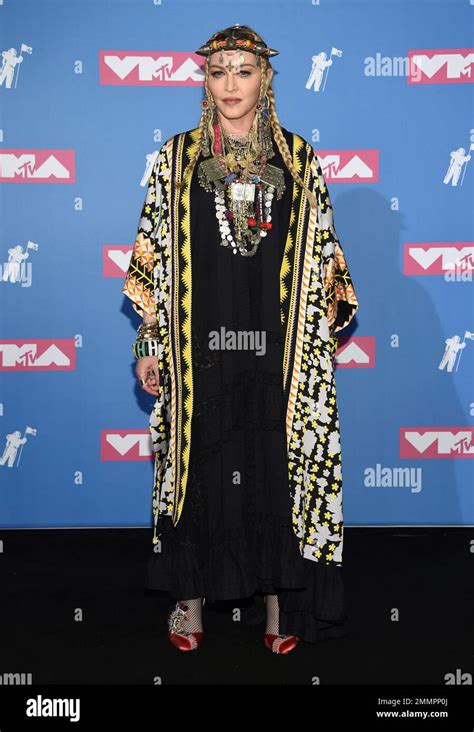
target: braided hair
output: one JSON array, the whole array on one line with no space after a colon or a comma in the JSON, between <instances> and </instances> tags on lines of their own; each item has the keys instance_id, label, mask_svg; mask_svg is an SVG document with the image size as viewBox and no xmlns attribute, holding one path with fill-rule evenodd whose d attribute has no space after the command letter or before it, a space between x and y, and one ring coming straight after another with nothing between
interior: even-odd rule
<instances>
[{"instance_id":1,"label":"braided hair","mask_svg":"<svg viewBox=\"0 0 474 732\"><path fill-rule=\"evenodd\" d=\"M268 80L267 73L268 68L273 68L268 58L264 56L257 56L261 73L259 99L263 100L266 93L269 103L269 121L273 132L274 138L283 160L293 179L305 190L310 206L316 209L317 203L315 194L306 185L294 167L291 152L281 127L276 111L274 90L272 84L272 79ZM187 176L191 176L198 160L206 134L206 126L212 154L215 154L214 145L215 141L212 120L207 110L203 108L201 114L198 130L198 140L196 149L185 169L181 180L174 180L178 190L182 187ZM207 99L212 100L212 95L209 88L209 75L210 55L206 57L204 85ZM249 28L254 35L256 40L263 40L256 32ZM255 125L256 114L250 134L256 134Z\"/></svg>"}]
</instances>

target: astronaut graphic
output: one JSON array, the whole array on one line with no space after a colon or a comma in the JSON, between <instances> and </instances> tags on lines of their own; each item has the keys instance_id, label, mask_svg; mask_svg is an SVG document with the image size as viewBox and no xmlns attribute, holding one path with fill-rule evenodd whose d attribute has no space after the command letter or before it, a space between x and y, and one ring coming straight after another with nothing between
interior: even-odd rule
<instances>
[{"instance_id":1,"label":"astronaut graphic","mask_svg":"<svg viewBox=\"0 0 474 732\"><path fill-rule=\"evenodd\" d=\"M466 344L465 342L461 342L460 336L454 335L453 337L445 340L446 346L444 354L438 368L442 371L446 365L446 372L452 372L458 352L465 348Z\"/></svg>"},{"instance_id":2,"label":"astronaut graphic","mask_svg":"<svg viewBox=\"0 0 474 732\"><path fill-rule=\"evenodd\" d=\"M0 459L0 467L7 463L7 467L13 467L17 456L18 448L27 442L27 438L21 437L21 432L17 430L6 436L6 445L3 454Z\"/></svg>"},{"instance_id":3,"label":"astronaut graphic","mask_svg":"<svg viewBox=\"0 0 474 732\"><path fill-rule=\"evenodd\" d=\"M6 435L6 445L3 453L0 459L0 466L15 467L19 466L20 459L23 446L27 441L27 435L37 436L37 429L26 425L24 436L23 438L19 430L18 430Z\"/></svg>"},{"instance_id":4,"label":"astronaut graphic","mask_svg":"<svg viewBox=\"0 0 474 732\"><path fill-rule=\"evenodd\" d=\"M14 76L16 66L23 61L23 56L17 56L17 52L15 48L11 48L7 51L2 51L2 67L0 73L0 85L1 87L5 81L6 88L11 88Z\"/></svg>"},{"instance_id":5,"label":"astronaut graphic","mask_svg":"<svg viewBox=\"0 0 474 732\"><path fill-rule=\"evenodd\" d=\"M314 86L314 91L319 91L320 89L324 74L326 68L333 64L333 59L328 60L326 52L322 52L312 57L313 65L308 79L305 86L306 89L310 89Z\"/></svg>"},{"instance_id":6,"label":"astronaut graphic","mask_svg":"<svg viewBox=\"0 0 474 732\"><path fill-rule=\"evenodd\" d=\"M20 270L22 262L29 257L29 252L24 252L22 246L19 245L8 250L8 261L4 266L2 279L6 282L7 281L14 283L20 281Z\"/></svg>"},{"instance_id":7,"label":"astronaut graphic","mask_svg":"<svg viewBox=\"0 0 474 732\"><path fill-rule=\"evenodd\" d=\"M462 170L462 166L471 159L471 155L466 156L464 147L460 147L450 153L451 158L449 167L442 183L448 184L451 179L451 186L457 186Z\"/></svg>"}]
</instances>

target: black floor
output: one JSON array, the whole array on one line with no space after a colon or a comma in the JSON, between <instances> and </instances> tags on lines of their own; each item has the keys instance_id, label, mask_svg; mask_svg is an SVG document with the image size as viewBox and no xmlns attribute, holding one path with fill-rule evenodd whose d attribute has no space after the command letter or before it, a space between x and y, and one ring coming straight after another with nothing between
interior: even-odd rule
<instances>
[{"instance_id":1,"label":"black floor","mask_svg":"<svg viewBox=\"0 0 474 732\"><path fill-rule=\"evenodd\" d=\"M205 639L201 649L183 654L166 638L166 613L170 606L169 595L145 589L145 563L151 547L151 529L48 530L0 530L0 567L3 599L0 605L0 674L29 673L33 684L262 684L462 684L473 671L473 529L431 528L352 529L345 527L344 578L350 623L347 637L314 645L301 643L287 656L277 656L263 646L263 608L246 600L204 605ZM233 621L233 610L240 607L243 611L240 622Z\"/></svg>"}]
</instances>

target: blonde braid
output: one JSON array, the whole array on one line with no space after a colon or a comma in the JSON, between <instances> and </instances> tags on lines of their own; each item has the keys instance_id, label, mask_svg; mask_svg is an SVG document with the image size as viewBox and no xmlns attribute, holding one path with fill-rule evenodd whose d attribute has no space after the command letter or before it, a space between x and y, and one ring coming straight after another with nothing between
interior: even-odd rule
<instances>
[{"instance_id":1,"label":"blonde braid","mask_svg":"<svg viewBox=\"0 0 474 732\"><path fill-rule=\"evenodd\" d=\"M267 94L269 101L269 117L275 140L284 162L293 178L305 190L309 203L312 208L317 208L317 199L315 195L305 184L293 166L292 156L286 139L283 134L278 117L276 113L274 92L271 83L267 90Z\"/></svg>"},{"instance_id":2,"label":"blonde braid","mask_svg":"<svg viewBox=\"0 0 474 732\"><path fill-rule=\"evenodd\" d=\"M208 128L207 132L210 143L210 152L212 156L215 156L215 139L213 121L213 115L209 113L208 118ZM208 84L209 74L210 56L206 57L205 74L205 85L206 95L209 100L213 100L213 98Z\"/></svg>"},{"instance_id":3,"label":"blonde braid","mask_svg":"<svg viewBox=\"0 0 474 732\"><path fill-rule=\"evenodd\" d=\"M205 136L204 134L207 123L207 131L210 142L211 155L215 155L214 145L215 141L214 130L212 122L212 115L209 108L205 109L203 108L201 113L198 131L198 138L196 151L190 160L183 174L181 181L175 180L175 184L179 192L188 174L191 177L195 167L201 151ZM212 100L212 96L208 84L208 69L210 62L210 56L207 56L205 64L205 77L204 81L206 96L207 100Z\"/></svg>"}]
</instances>

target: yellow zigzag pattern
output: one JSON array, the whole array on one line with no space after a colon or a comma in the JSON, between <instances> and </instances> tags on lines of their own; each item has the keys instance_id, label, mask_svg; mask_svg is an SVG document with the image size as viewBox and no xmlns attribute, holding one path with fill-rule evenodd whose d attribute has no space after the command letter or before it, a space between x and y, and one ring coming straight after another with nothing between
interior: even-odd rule
<instances>
[{"instance_id":1,"label":"yellow zigzag pattern","mask_svg":"<svg viewBox=\"0 0 474 732\"><path fill-rule=\"evenodd\" d=\"M181 230L183 237L181 251L184 262L181 274L181 279L183 286L183 292L180 304L180 314L182 318L181 330L183 338L183 359L184 363L183 380L186 390L186 396L182 404L183 418L183 429L181 433L183 437L183 443L178 454L178 461L183 455L184 465L183 473L180 479L180 484L176 486L177 501L175 523L179 520L183 508L186 491L191 442L191 430L193 399L193 382L191 344L191 320L192 284L190 222L190 179L183 184L182 195L182 206L184 210L181 221ZM191 141L183 155L181 146L184 145L184 133L178 153L181 162L184 156L187 162L194 154L197 148L198 132L197 128L190 133Z\"/></svg>"},{"instance_id":2,"label":"yellow zigzag pattern","mask_svg":"<svg viewBox=\"0 0 474 732\"><path fill-rule=\"evenodd\" d=\"M315 223L315 213L310 209L308 235L305 241L302 240L304 215L307 203L306 195L301 195L298 216L294 261L293 278L290 312L291 316L288 323L287 334L287 342L285 352L285 384L288 374L290 358L286 351L291 347L291 336L296 321L297 332L295 338L294 355L292 367L292 379L290 384L286 417L287 443L289 447L299 385L299 376L303 351L304 327L308 289L311 269L311 228ZM302 164L298 158L297 171L303 179L306 185L310 185L310 169L307 163L309 157L305 155L305 169L302 175ZM300 249L305 246L304 254L303 269L301 276L298 269L300 256ZM298 281L302 281L298 305L295 300ZM302 150L300 145L297 150Z\"/></svg>"},{"instance_id":3,"label":"yellow zigzag pattern","mask_svg":"<svg viewBox=\"0 0 474 732\"><path fill-rule=\"evenodd\" d=\"M298 274L297 267L298 254L300 247L302 215L304 210L305 199L299 185L295 181L294 186L289 228L281 270L285 270L288 283L284 282L280 287L281 301L281 311L283 315L283 302L288 296L288 286L291 278L291 300L288 311L288 321L286 329L283 362L283 388L287 381L290 358L291 337L295 315L295 293ZM297 172L301 176L302 163L299 155L306 143L294 132L293 137L293 164ZM293 236L293 229L296 222L296 237Z\"/></svg>"}]
</instances>

